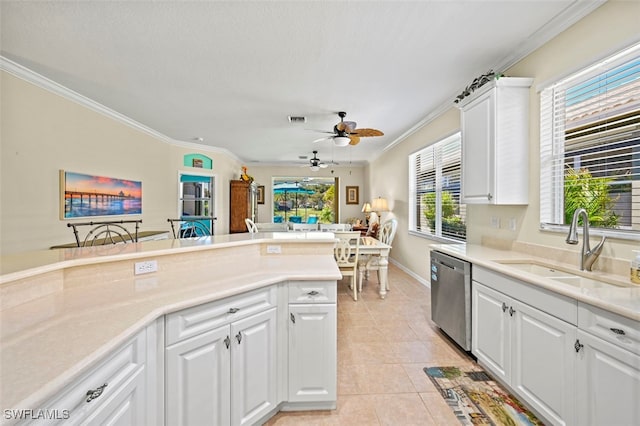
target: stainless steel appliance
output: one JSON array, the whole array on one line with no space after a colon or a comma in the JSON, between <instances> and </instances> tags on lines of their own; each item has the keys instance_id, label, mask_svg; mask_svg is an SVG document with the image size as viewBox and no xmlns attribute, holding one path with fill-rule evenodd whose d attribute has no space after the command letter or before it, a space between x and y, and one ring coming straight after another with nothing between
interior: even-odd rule
<instances>
[{"instance_id":1,"label":"stainless steel appliance","mask_svg":"<svg viewBox=\"0 0 640 426\"><path fill-rule=\"evenodd\" d=\"M440 252L431 251L431 318L444 332L466 351L471 351L471 265L467 262Z\"/></svg>"}]
</instances>

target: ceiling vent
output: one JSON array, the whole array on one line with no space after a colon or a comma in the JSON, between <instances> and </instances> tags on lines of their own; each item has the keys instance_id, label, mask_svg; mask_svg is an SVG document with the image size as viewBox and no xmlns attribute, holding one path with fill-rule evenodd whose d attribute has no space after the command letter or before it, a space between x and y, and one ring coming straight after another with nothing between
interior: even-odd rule
<instances>
[{"instance_id":1,"label":"ceiling vent","mask_svg":"<svg viewBox=\"0 0 640 426\"><path fill-rule=\"evenodd\" d=\"M289 122L293 124L306 123L306 117L304 116L288 116Z\"/></svg>"}]
</instances>

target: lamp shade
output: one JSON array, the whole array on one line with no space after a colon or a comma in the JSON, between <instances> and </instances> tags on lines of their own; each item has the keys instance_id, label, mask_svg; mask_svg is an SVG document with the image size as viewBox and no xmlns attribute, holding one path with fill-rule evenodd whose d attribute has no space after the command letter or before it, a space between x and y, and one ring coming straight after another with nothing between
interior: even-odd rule
<instances>
[{"instance_id":1,"label":"lamp shade","mask_svg":"<svg viewBox=\"0 0 640 426\"><path fill-rule=\"evenodd\" d=\"M335 146L343 147L349 145L349 144L351 140L349 137L345 136L336 136L333 138Z\"/></svg>"},{"instance_id":2,"label":"lamp shade","mask_svg":"<svg viewBox=\"0 0 640 426\"><path fill-rule=\"evenodd\" d=\"M389 211L388 204L386 199L381 197L378 197L372 201L371 208L372 211L379 212L385 212Z\"/></svg>"},{"instance_id":3,"label":"lamp shade","mask_svg":"<svg viewBox=\"0 0 640 426\"><path fill-rule=\"evenodd\" d=\"M310 170L316 172L314 171L319 171L320 167L316 165L312 165L311 167L310 165Z\"/></svg>"},{"instance_id":4,"label":"lamp shade","mask_svg":"<svg viewBox=\"0 0 640 426\"><path fill-rule=\"evenodd\" d=\"M371 204L369 203L364 203L363 207L362 208L362 212L369 213L372 211Z\"/></svg>"}]
</instances>

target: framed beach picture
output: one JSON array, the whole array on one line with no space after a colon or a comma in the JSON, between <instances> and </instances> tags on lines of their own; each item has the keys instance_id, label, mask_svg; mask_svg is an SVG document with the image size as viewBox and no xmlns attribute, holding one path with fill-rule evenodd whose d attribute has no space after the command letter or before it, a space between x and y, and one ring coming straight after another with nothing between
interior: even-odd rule
<instances>
[{"instance_id":1,"label":"framed beach picture","mask_svg":"<svg viewBox=\"0 0 640 426\"><path fill-rule=\"evenodd\" d=\"M359 204L359 187L357 186L346 186L346 204Z\"/></svg>"},{"instance_id":2,"label":"framed beach picture","mask_svg":"<svg viewBox=\"0 0 640 426\"><path fill-rule=\"evenodd\" d=\"M91 217L125 215L138 215L142 213L142 182L101 176L84 174L60 170L60 219L70 219Z\"/></svg>"}]
</instances>

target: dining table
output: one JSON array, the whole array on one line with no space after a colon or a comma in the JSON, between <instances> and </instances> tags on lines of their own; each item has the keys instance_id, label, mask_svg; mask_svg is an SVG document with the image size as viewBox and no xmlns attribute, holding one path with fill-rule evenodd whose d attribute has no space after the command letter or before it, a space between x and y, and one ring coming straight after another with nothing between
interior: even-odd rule
<instances>
[{"instance_id":1,"label":"dining table","mask_svg":"<svg viewBox=\"0 0 640 426\"><path fill-rule=\"evenodd\" d=\"M392 246L384 243L370 236L360 237L359 256L366 255L379 257L377 274L379 283L379 294L382 299L384 299L389 289L388 276L388 258ZM359 276L359 284L361 285L365 272L367 262L359 262L358 268Z\"/></svg>"}]
</instances>

